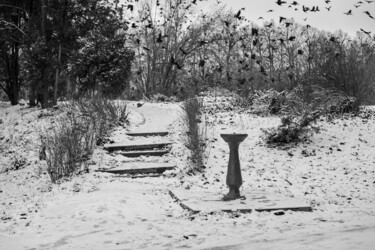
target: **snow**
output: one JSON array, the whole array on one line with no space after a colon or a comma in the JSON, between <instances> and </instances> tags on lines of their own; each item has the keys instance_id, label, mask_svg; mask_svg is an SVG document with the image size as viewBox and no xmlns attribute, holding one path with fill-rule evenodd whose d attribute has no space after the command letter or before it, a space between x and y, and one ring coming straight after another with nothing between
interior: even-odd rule
<instances>
[{"instance_id":1,"label":"snow","mask_svg":"<svg viewBox=\"0 0 375 250\"><path fill-rule=\"evenodd\" d=\"M145 103L139 108L136 101L128 103L131 125L127 128L117 128L111 139L117 142L143 142L142 138L131 138L125 134L129 131L139 130L148 131L166 130L171 132L166 139L173 141L171 153L161 157L142 157L141 161L171 163L178 165L176 170L167 171L164 176L135 179L120 177L111 174L94 172L98 168L118 166L122 163L136 160L115 154L109 154L100 148L96 149L89 165L90 172L73 178L69 181L52 185L46 172L46 162L38 160L39 132L41 128L53 125L54 116L60 111L43 111L22 106L0 106L0 118L3 122L0 126L0 248L5 249L169 249L183 248L202 249L208 248L225 249L370 249L375 243L374 235L375 231L375 130L374 107L366 107L367 111L356 117L344 115L339 119L318 121L320 132L311 136L311 141L279 147L268 146L264 143L262 128L271 128L280 124L280 118L273 116L258 116L230 108L228 97L205 97L204 102L207 108L207 156L205 173L190 176L184 175L188 162L189 151L183 144L185 130L181 118L182 112L179 103ZM250 214L202 212L194 215L183 209L168 194L169 189L182 188L198 193L203 190L224 195L228 189L225 184L229 148L219 135L228 132L247 133L248 137L239 145L243 181L241 191L260 189L290 197L302 198L313 205L313 212L298 212L286 211L284 215L278 216L271 212L255 212ZM146 140L162 140L161 136ZM20 162L17 170L16 158Z\"/></svg>"}]
</instances>

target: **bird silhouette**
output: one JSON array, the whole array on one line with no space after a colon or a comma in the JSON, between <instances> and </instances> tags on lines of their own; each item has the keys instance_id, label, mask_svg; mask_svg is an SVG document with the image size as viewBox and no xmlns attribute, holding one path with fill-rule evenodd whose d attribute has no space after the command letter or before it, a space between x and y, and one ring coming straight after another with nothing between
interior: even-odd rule
<instances>
[{"instance_id":1,"label":"bird silhouette","mask_svg":"<svg viewBox=\"0 0 375 250\"><path fill-rule=\"evenodd\" d=\"M347 11L349 12L344 12L344 14L348 15L352 15L352 10Z\"/></svg>"},{"instance_id":2,"label":"bird silhouette","mask_svg":"<svg viewBox=\"0 0 375 250\"><path fill-rule=\"evenodd\" d=\"M277 0L276 3L277 4L280 6L283 4L286 4L286 1Z\"/></svg>"},{"instance_id":3,"label":"bird silhouette","mask_svg":"<svg viewBox=\"0 0 375 250\"><path fill-rule=\"evenodd\" d=\"M328 10L329 12L332 6L330 6L325 8Z\"/></svg>"},{"instance_id":4,"label":"bird silhouette","mask_svg":"<svg viewBox=\"0 0 375 250\"><path fill-rule=\"evenodd\" d=\"M241 10L240 10L233 16L239 20L241 20Z\"/></svg>"},{"instance_id":5,"label":"bird silhouette","mask_svg":"<svg viewBox=\"0 0 375 250\"><path fill-rule=\"evenodd\" d=\"M162 36L161 32L160 32L156 41L158 43L162 43Z\"/></svg>"},{"instance_id":6,"label":"bird silhouette","mask_svg":"<svg viewBox=\"0 0 375 250\"><path fill-rule=\"evenodd\" d=\"M371 33L370 31L365 31L365 30L361 28L360 30L364 33L368 35L372 34Z\"/></svg>"},{"instance_id":7,"label":"bird silhouette","mask_svg":"<svg viewBox=\"0 0 375 250\"><path fill-rule=\"evenodd\" d=\"M134 9L134 6L132 4L128 4L130 5L127 5L127 9L131 11L135 10Z\"/></svg>"},{"instance_id":8,"label":"bird silhouette","mask_svg":"<svg viewBox=\"0 0 375 250\"><path fill-rule=\"evenodd\" d=\"M325 3L328 4L332 1L329 0L325 0Z\"/></svg>"},{"instance_id":9,"label":"bird silhouette","mask_svg":"<svg viewBox=\"0 0 375 250\"><path fill-rule=\"evenodd\" d=\"M267 11L267 13L272 12L274 11L271 9Z\"/></svg>"},{"instance_id":10,"label":"bird silhouette","mask_svg":"<svg viewBox=\"0 0 375 250\"><path fill-rule=\"evenodd\" d=\"M286 20L286 18L285 17L281 17L280 15L279 19L279 23L280 23L284 20Z\"/></svg>"},{"instance_id":11,"label":"bird silhouette","mask_svg":"<svg viewBox=\"0 0 375 250\"><path fill-rule=\"evenodd\" d=\"M374 18L370 13L369 11L364 11L364 13L368 15L371 19L375 19Z\"/></svg>"},{"instance_id":12,"label":"bird silhouette","mask_svg":"<svg viewBox=\"0 0 375 250\"><path fill-rule=\"evenodd\" d=\"M305 7L303 4L302 8L303 12L306 12L310 10L310 8L309 7Z\"/></svg>"},{"instance_id":13,"label":"bird silhouette","mask_svg":"<svg viewBox=\"0 0 375 250\"><path fill-rule=\"evenodd\" d=\"M204 67L205 63L205 60L201 59L203 60L200 60L199 65L199 67Z\"/></svg>"}]
</instances>

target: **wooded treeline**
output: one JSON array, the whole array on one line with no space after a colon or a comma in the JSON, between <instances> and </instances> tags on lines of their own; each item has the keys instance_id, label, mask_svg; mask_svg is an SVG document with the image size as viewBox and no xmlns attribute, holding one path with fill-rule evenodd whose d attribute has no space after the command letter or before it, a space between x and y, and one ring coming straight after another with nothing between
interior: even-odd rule
<instances>
[{"instance_id":1,"label":"wooded treeline","mask_svg":"<svg viewBox=\"0 0 375 250\"><path fill-rule=\"evenodd\" d=\"M96 0L80 0L76 1L64 0L1 0L0 5L0 87L6 94L13 105L18 103L20 94L23 89L31 105L35 105L38 100L44 108L57 103L57 97L77 95L92 91L100 91L110 95L123 91L122 87L129 77L131 62L133 55L132 50L125 46L126 36L126 26L122 13L122 7L108 1Z\"/></svg>"},{"instance_id":2,"label":"wooded treeline","mask_svg":"<svg viewBox=\"0 0 375 250\"><path fill-rule=\"evenodd\" d=\"M265 22L263 26L258 26L242 17L241 10L234 13L219 5L213 10L206 13L200 10L199 1L156 1L150 0L127 2L100 0L81 0L77 1L57 0L10 1L0 1L0 38L0 85L12 103L17 105L20 93L27 93L32 106L38 99L45 107L56 102L58 97L69 97L92 93L101 93L112 98L122 94L139 98L159 93L169 96L174 95L185 98L209 87L218 86L230 89L246 96L253 91L273 88L280 90L302 86L307 90L313 86L340 90L365 102L374 100L375 86L375 37L359 31L354 38L342 32L330 33L296 23L291 19L281 18L277 21Z\"/></svg>"}]
</instances>

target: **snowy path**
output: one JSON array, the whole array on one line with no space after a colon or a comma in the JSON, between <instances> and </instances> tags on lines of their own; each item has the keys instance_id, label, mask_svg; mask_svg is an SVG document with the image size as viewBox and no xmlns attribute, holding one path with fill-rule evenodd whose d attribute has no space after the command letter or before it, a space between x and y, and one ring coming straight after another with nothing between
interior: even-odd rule
<instances>
[{"instance_id":1,"label":"snowy path","mask_svg":"<svg viewBox=\"0 0 375 250\"><path fill-rule=\"evenodd\" d=\"M276 117L258 117L228 112L215 112L209 135L211 151L205 173L181 178L173 172L167 177L135 179L116 177L110 174L92 172L75 177L72 181L53 186L51 192L45 185L46 174L42 180L34 173L32 166L0 175L1 205L14 208L14 204L19 204L19 213L11 219L0 221L0 249L177 249L181 248L202 249L369 249L375 245L375 204L374 176L375 120L358 118L342 119L329 123L321 121L322 132L312 137L312 142L283 149L266 147L262 142L260 128L276 126L280 120ZM262 188L285 195L303 198L315 205L312 213L287 211L283 216L256 212L249 214L204 212L193 216L183 209L168 195L168 189L179 187L192 191L207 190L224 194L227 190L224 173L228 158L228 148L218 135L227 128L246 131L250 136L240 149L245 189ZM129 130L169 130L174 143L171 154L163 158L163 162L175 162L180 168L187 160L187 153L181 142L181 125L178 119L179 113L178 104L155 104L145 103L141 108L132 102L129 107L133 124ZM30 137L30 142L37 137L32 133L34 114L19 116L18 126L7 127L7 131L21 131L16 138ZM122 164L130 159L118 156L106 159L104 150L97 149L90 170L105 165ZM114 140L128 140L124 129L116 131ZM33 207L28 197L36 197L41 200L39 208ZM153 157L144 157L144 161L152 161ZM36 183L43 189L43 193L35 187Z\"/></svg>"}]
</instances>

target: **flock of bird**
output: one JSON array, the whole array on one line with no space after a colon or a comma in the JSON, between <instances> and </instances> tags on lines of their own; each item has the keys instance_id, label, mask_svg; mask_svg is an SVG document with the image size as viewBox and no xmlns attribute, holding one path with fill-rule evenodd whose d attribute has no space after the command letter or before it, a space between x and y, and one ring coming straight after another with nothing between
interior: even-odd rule
<instances>
[{"instance_id":1,"label":"flock of bird","mask_svg":"<svg viewBox=\"0 0 375 250\"><path fill-rule=\"evenodd\" d=\"M303 4L302 9L303 13L310 12L318 12L320 11L319 6L316 6L308 7L304 5ZM365 0L363 1L359 1L352 6L356 8L356 9L364 5L365 4L373 4L375 1L373 0ZM296 7L300 4L296 1L294 1L287 6L290 8L294 8L295 12L296 11L300 10ZM326 5L330 5L325 7L326 11L330 11L332 7L330 4L331 4L331 0L325 0ZM280 6L285 5L288 3L286 1L278 0L276 2L276 4ZM372 15L368 10L366 10L362 12L372 19L375 19ZM344 14L348 16L353 15L353 11L354 10L350 9L349 10L343 13ZM371 33L370 31L366 31L362 28L359 29L364 33L368 35L372 34ZM268 10L268 12L273 12L272 8L271 10ZM282 19L280 16L280 21L281 23ZM303 20L305 21L308 19L306 18ZM262 17L259 18L263 19Z\"/></svg>"},{"instance_id":2,"label":"flock of bird","mask_svg":"<svg viewBox=\"0 0 375 250\"><path fill-rule=\"evenodd\" d=\"M129 26L134 29L138 28L142 24L147 29L151 29L154 27L152 21L149 20L150 14L148 14L140 20L132 23ZM279 6L288 6L288 8L292 8L297 12L300 4L296 1L289 1L277 0L275 3ZM262 61L254 54L244 53L245 57L251 57L259 66L259 70L263 75L267 76L266 71L262 64ZM184 9L189 10L193 5L197 5L197 1L205 1L203 0L181 0L176 0L179 4L183 3L185 4ZM252 45L257 46L260 42L258 38L259 34L259 29L253 27L251 30L251 34L253 38ZM311 12L319 12L320 10L319 6L308 6L302 5L301 9L304 13ZM176 55L172 54L169 60L170 63L176 66L176 68L181 70L183 66L180 61L175 58ZM366 0L360 1L354 4L355 10L366 4L373 4L375 0ZM245 8L241 8L232 16L238 20L246 20L242 14ZM288 18L279 16L279 23L288 27L294 23L288 22ZM183 57L184 57L191 53L195 48L187 50L180 46L178 49ZM276 39L283 45L286 41L293 41L297 38L292 35L285 38ZM157 34L156 43L161 44L163 43L163 39L169 36L163 35L161 31ZM133 13L134 9L133 1L137 2L140 0L127 0L128 2L126 8ZM323 10L331 11L332 5L331 5L331 0L325 0L326 5ZM205 66L207 58L199 59L198 66L203 68ZM160 14L163 14L163 7L161 7L160 0L156 0L156 6L160 9ZM371 19L375 19L368 10L362 11ZM198 41L197 48L206 44L209 42L201 40L203 41ZM228 27L232 25L231 21L225 20L224 21L225 26ZM342 14L349 15L353 15L352 8ZM360 30L364 33L370 36L371 32L361 28ZM335 37L332 36L329 41L334 43L337 42ZM303 49L298 49L297 54L300 55L304 54ZM265 24L265 27L271 28L274 23ZM136 37L136 44L141 45L141 40ZM249 70L248 65L245 63L245 65L242 69ZM145 46L142 47L146 52L151 50ZM220 71L222 70L222 66L218 66L216 70ZM169 21L168 17L165 21L164 25ZM267 13L274 12L271 8ZM176 5L172 5L171 8L175 8ZM307 28L310 28L310 25L306 25ZM160 46L165 49L167 49L162 45ZM145 20L147 24L143 24ZM244 59L243 61L239 64L244 63ZM205 18L206 14L202 16ZM337 57L339 54L335 53ZM312 59L310 56L308 60ZM186 28L189 29L190 25ZM151 13L150 9L148 13ZM259 18L263 20L263 17ZM307 18L304 19L306 22Z\"/></svg>"}]
</instances>

